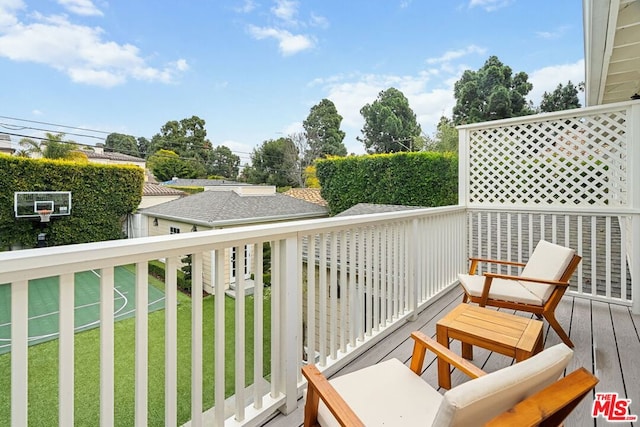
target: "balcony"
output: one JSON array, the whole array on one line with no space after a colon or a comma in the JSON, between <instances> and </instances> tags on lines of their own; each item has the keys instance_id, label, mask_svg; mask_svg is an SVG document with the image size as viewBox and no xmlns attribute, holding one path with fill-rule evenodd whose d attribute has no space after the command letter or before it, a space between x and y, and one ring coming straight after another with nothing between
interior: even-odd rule
<instances>
[{"instance_id":1,"label":"balcony","mask_svg":"<svg viewBox=\"0 0 640 427\"><path fill-rule=\"evenodd\" d=\"M596 391L615 392L632 400L631 410L639 414L640 379L630 357L640 351L637 331L640 324L640 185L640 103L629 102L461 127L459 206L263 225L176 235L0 253L0 282L10 287L10 321L11 353L0 356L2 394L11 397L0 404L0 420L15 426L40 423L122 425L299 425L302 382L300 367L312 359L328 376L391 357L408 360L408 330L420 329L433 336L435 321L460 300L456 274L466 270L469 255L525 261L540 238L575 248L584 259L562 304L559 319L576 344L575 365L591 369L601 380ZM41 361L29 343L29 280L56 277L59 288L59 331L57 360ZM203 270L216 271L215 295L225 295L223 251L253 244L253 296L232 300L202 296ZM99 275L100 303L99 336L91 348L75 334L75 274L90 271ZM118 283L116 271L123 265L136 272L132 346L122 348L121 321L114 321L114 289ZM148 262L160 259L166 263L164 311L149 313ZM176 271L182 257L192 253L193 288L187 322L178 296ZM57 396L46 396L52 403L41 408L39 363L57 366ZM475 361L491 371L512 362L501 356L478 352ZM262 285L262 246L271 243L271 287ZM588 397L569 419L566 425L583 425L590 417ZM90 421L77 417L88 395L95 410ZM98 351L98 366L86 367L85 351ZM546 346L559 341L552 331L546 332ZM86 369L96 370L93 383L87 385ZM431 364L424 375L433 384L435 370ZM241 296L246 283L240 277L235 290ZM163 330L161 343L152 333L158 326ZM178 343L187 334L188 348ZM484 272L496 266L484 265Z\"/></svg>"}]
</instances>

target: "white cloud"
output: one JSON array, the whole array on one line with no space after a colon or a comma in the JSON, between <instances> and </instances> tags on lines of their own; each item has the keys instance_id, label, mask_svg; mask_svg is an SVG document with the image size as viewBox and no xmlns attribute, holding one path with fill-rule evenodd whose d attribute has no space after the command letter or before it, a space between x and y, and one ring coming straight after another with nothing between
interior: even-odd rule
<instances>
[{"instance_id":1,"label":"white cloud","mask_svg":"<svg viewBox=\"0 0 640 427\"><path fill-rule=\"evenodd\" d=\"M508 6L513 0L470 0L469 7L471 8L476 7L480 7L484 9L489 12L491 12L504 7Z\"/></svg>"},{"instance_id":2,"label":"white cloud","mask_svg":"<svg viewBox=\"0 0 640 427\"><path fill-rule=\"evenodd\" d=\"M64 7L69 11L76 14L86 16L103 16L103 12L95 6L91 0L58 0L58 3Z\"/></svg>"},{"instance_id":3,"label":"white cloud","mask_svg":"<svg viewBox=\"0 0 640 427\"><path fill-rule=\"evenodd\" d=\"M25 3L21 0L4 0L0 2L0 32L5 28L9 28L19 23L16 16L16 12L25 8Z\"/></svg>"},{"instance_id":4,"label":"white cloud","mask_svg":"<svg viewBox=\"0 0 640 427\"><path fill-rule=\"evenodd\" d=\"M249 29L250 34L255 38L259 40L267 38L273 38L277 40L281 53L285 56L289 56L314 47L314 40L309 36L301 34L296 35L284 30L275 28L263 27L259 27L251 25Z\"/></svg>"},{"instance_id":5,"label":"white cloud","mask_svg":"<svg viewBox=\"0 0 640 427\"><path fill-rule=\"evenodd\" d=\"M276 0L276 5L271 8L271 12L277 17L285 22L293 25L297 25L296 17L298 13L298 7L299 5L297 1L289 0Z\"/></svg>"},{"instance_id":6,"label":"white cloud","mask_svg":"<svg viewBox=\"0 0 640 427\"><path fill-rule=\"evenodd\" d=\"M470 45L462 49L455 50L451 50L446 52L442 55L438 57L432 58L427 58L427 63L431 64L444 63L448 63L456 59L466 56L470 54L484 54L486 51L486 49L475 45Z\"/></svg>"},{"instance_id":7,"label":"white cloud","mask_svg":"<svg viewBox=\"0 0 640 427\"><path fill-rule=\"evenodd\" d=\"M130 78L149 81L158 81L168 83L174 80L177 74L188 69L188 64L183 58L167 65L162 69L149 66L142 57L137 47L130 44L120 44L105 39L105 32L99 27L92 27L71 23L67 16L59 15L44 16L35 12L33 23L22 23L14 14L15 21L12 25L3 27L0 33L0 56L16 61L41 63L56 69L66 74L75 82L106 87L122 84Z\"/></svg>"},{"instance_id":8,"label":"white cloud","mask_svg":"<svg viewBox=\"0 0 640 427\"><path fill-rule=\"evenodd\" d=\"M322 16L312 13L310 19L310 24L311 26L320 28L325 29L329 28L329 23L328 19Z\"/></svg>"},{"instance_id":9,"label":"white cloud","mask_svg":"<svg viewBox=\"0 0 640 427\"><path fill-rule=\"evenodd\" d=\"M536 34L539 38L548 39L556 39L560 37L568 30L568 26L562 26L550 31L540 31L536 32Z\"/></svg>"},{"instance_id":10,"label":"white cloud","mask_svg":"<svg viewBox=\"0 0 640 427\"><path fill-rule=\"evenodd\" d=\"M304 128L302 122L293 122L286 126L285 127L281 133L285 136L288 136L299 133L304 132Z\"/></svg>"},{"instance_id":11,"label":"white cloud","mask_svg":"<svg viewBox=\"0 0 640 427\"><path fill-rule=\"evenodd\" d=\"M250 0L245 0L242 5L236 8L235 9L236 12L241 13L249 13L253 11L256 7L256 3L254 1Z\"/></svg>"},{"instance_id":12,"label":"white cloud","mask_svg":"<svg viewBox=\"0 0 640 427\"><path fill-rule=\"evenodd\" d=\"M529 73L529 81L534 87L527 97L537 106L540 102L545 91L549 93L556 89L559 84L566 85L569 80L576 86L585 80L584 71L584 60L580 59L574 63L556 65L542 68ZM585 105L583 93L579 93L581 104Z\"/></svg>"}]
</instances>

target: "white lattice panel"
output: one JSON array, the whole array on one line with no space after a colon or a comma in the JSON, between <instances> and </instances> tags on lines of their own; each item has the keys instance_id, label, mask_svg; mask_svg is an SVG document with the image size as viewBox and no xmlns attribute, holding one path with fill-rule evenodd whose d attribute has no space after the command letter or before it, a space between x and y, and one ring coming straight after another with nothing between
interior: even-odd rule
<instances>
[{"instance_id":1,"label":"white lattice panel","mask_svg":"<svg viewBox=\"0 0 640 427\"><path fill-rule=\"evenodd\" d=\"M477 205L497 205L612 206L623 206L627 204L627 172L626 161L627 139L627 110L617 110L543 121L527 122L469 130L469 203Z\"/></svg>"}]
</instances>

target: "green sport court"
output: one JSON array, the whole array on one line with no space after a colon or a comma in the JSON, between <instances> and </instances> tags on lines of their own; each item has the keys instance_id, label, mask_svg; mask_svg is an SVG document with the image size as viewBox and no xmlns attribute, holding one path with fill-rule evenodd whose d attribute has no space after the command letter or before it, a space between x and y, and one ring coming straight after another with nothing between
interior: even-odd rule
<instances>
[{"instance_id":1,"label":"green sport court","mask_svg":"<svg viewBox=\"0 0 640 427\"><path fill-rule=\"evenodd\" d=\"M35 344L58 338L59 326L59 282L57 276L29 281L29 327L29 345ZM75 328L76 332L98 327L100 322L100 270L75 273ZM135 273L123 265L114 269L114 319L119 320L134 316L135 312ZM0 287L0 354L11 351L11 286L3 283ZM164 292L149 284L148 305L149 312L164 308Z\"/></svg>"}]
</instances>

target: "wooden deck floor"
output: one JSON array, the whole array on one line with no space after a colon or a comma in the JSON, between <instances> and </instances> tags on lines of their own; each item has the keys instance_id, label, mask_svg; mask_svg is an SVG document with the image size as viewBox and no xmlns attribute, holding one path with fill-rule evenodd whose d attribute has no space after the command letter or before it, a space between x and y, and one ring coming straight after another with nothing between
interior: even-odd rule
<instances>
[{"instance_id":1,"label":"wooden deck floor","mask_svg":"<svg viewBox=\"0 0 640 427\"><path fill-rule=\"evenodd\" d=\"M575 345L574 357L568 368L568 372L582 366L592 371L601 380L595 389L599 392L617 392L621 398L632 399L629 412L640 416L640 315L633 315L628 307L566 296L556 312L559 321L568 332ZM371 349L336 373L336 377L390 358L396 358L408 364L414 342L409 338L410 331L419 330L434 337L436 321L461 302L461 292L455 289L433 303L421 313L416 321L406 323ZM610 425L601 417L595 420L591 417L592 396L587 396L566 420L565 427L580 427L592 425ZM514 363L511 358L474 347L474 363L488 373ZM296 411L286 416L277 415L264 425L269 427L302 426L304 401L300 400ZM437 371L432 354L425 363L426 367L423 377L430 385L437 386ZM553 330L544 325L545 348L557 344L560 340ZM455 369L452 374L452 386L469 379ZM452 343L452 350L460 352L459 343ZM628 423L615 423L619 426L632 425Z\"/></svg>"}]
</instances>

